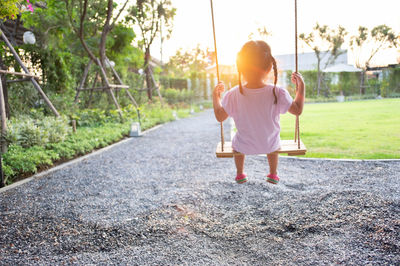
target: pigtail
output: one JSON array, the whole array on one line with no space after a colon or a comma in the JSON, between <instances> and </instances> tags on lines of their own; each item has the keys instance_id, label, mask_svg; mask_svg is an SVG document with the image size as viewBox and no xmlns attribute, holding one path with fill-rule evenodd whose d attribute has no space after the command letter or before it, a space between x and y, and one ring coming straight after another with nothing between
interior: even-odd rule
<instances>
[{"instance_id":1,"label":"pigtail","mask_svg":"<svg viewBox=\"0 0 400 266\"><path fill-rule=\"evenodd\" d=\"M274 103L274 104L278 104L277 103L276 88L278 76L277 67L276 61L272 55L271 54L272 65L273 63L274 79L274 86L273 90L274 100L275 98Z\"/></svg>"},{"instance_id":2,"label":"pigtail","mask_svg":"<svg viewBox=\"0 0 400 266\"><path fill-rule=\"evenodd\" d=\"M241 72L238 72L238 76L239 88L241 94L244 95L243 91L243 87L241 81Z\"/></svg>"}]
</instances>

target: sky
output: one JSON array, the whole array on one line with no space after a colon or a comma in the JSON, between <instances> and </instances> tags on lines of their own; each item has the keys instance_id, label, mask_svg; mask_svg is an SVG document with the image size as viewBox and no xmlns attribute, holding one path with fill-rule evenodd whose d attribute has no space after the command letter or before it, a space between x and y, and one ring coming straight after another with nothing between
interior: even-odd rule
<instances>
[{"instance_id":1,"label":"sky","mask_svg":"<svg viewBox=\"0 0 400 266\"><path fill-rule=\"evenodd\" d=\"M214 6L218 53L220 64L234 64L237 52L246 41L251 32L256 32L259 27L265 26L272 35L267 40L271 46L273 55L294 53L294 0L214 0ZM400 34L400 0L298 0L298 33L310 33L317 22L321 25L327 25L333 29L340 25L346 28L350 35L356 34L360 25L372 28L378 25L385 24L393 28L396 33ZM203 48L213 48L212 30L210 4L210 0L172 0L173 6L177 8L172 35L169 40L164 41L163 48L163 62L167 61L179 48L188 49L194 48L198 44ZM400 48L383 52L377 56L377 64L395 63L397 58L400 54ZM156 40L151 52L154 57L160 58L160 40ZM299 52L310 52L308 48L299 41ZM350 52L350 63L352 63L352 57Z\"/></svg>"}]
</instances>

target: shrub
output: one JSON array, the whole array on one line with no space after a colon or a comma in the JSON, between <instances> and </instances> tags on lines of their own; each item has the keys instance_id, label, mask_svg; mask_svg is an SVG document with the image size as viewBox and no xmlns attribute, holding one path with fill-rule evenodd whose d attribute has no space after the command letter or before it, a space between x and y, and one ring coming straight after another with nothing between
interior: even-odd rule
<instances>
[{"instance_id":1,"label":"shrub","mask_svg":"<svg viewBox=\"0 0 400 266\"><path fill-rule=\"evenodd\" d=\"M79 126L75 134L68 134L70 130L67 118L45 117L38 113L32 116L41 119L34 119L27 117L22 117L18 119L14 119L10 125L10 129L7 138L11 143L8 150L3 156L3 170L8 184L12 183L15 177L27 174L36 173L40 167L51 166L54 161L62 159L67 160L79 155L85 154L94 150L108 145L119 140L128 134L132 120L137 120L137 116L136 107L129 105L122 109L125 123L121 123L118 112L114 110L107 111L99 110L82 110L73 115L72 118L77 119ZM159 103L155 103L146 105L140 109L142 117L142 128L143 130L165 122L174 120L171 108L163 106ZM184 117L189 115L189 109L177 109L179 117Z\"/></svg>"},{"instance_id":2,"label":"shrub","mask_svg":"<svg viewBox=\"0 0 400 266\"><path fill-rule=\"evenodd\" d=\"M5 137L7 142L10 144L16 144L26 148L36 145L42 145L47 142L47 138L40 129L37 124L35 124L34 120L26 116L24 116L18 119L13 119L9 121L8 129L7 133Z\"/></svg>"},{"instance_id":3,"label":"shrub","mask_svg":"<svg viewBox=\"0 0 400 266\"><path fill-rule=\"evenodd\" d=\"M4 173L6 178L6 182L11 182L10 177L18 174L27 173L36 173L39 166L52 165L52 161L59 159L59 155L55 152L51 150L47 150L43 147L38 146L34 146L29 148L24 148L20 146L14 144L10 145L8 151L3 156L3 161Z\"/></svg>"},{"instance_id":4,"label":"shrub","mask_svg":"<svg viewBox=\"0 0 400 266\"><path fill-rule=\"evenodd\" d=\"M51 117L45 117L45 118L41 120L38 124L39 128L41 128L43 133L42 134L42 135L46 135L47 138L49 143L55 143L59 142L64 141L67 136L71 131L71 128L66 117L61 117L57 118Z\"/></svg>"},{"instance_id":5,"label":"shrub","mask_svg":"<svg viewBox=\"0 0 400 266\"><path fill-rule=\"evenodd\" d=\"M18 118L14 118L9 120L7 133L4 137L8 144L15 144L20 146L26 148L34 146L43 146L48 143L53 143L63 141L70 132L70 127L69 127L67 118L65 116L57 118L55 117L43 117L39 119L34 119L28 116L21 116Z\"/></svg>"},{"instance_id":6,"label":"shrub","mask_svg":"<svg viewBox=\"0 0 400 266\"><path fill-rule=\"evenodd\" d=\"M179 90L170 88L168 89L163 89L161 90L161 94L168 104L173 105L180 103L184 103L189 104L195 99L195 94L193 90L189 90L185 89L183 90Z\"/></svg>"}]
</instances>

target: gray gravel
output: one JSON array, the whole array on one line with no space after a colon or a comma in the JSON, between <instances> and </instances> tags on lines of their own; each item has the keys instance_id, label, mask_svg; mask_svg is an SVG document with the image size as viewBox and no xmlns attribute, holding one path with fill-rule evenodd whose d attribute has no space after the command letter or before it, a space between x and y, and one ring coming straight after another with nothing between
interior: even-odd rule
<instances>
[{"instance_id":1,"label":"gray gravel","mask_svg":"<svg viewBox=\"0 0 400 266\"><path fill-rule=\"evenodd\" d=\"M400 260L400 179L400 162L354 162L307 160L281 158L279 169L281 181L276 187L264 181L267 169L266 157L247 157L246 167L250 182L238 186L234 181L235 168L232 159L216 159L214 155L215 146L219 138L219 126L210 110L193 117L169 123L141 138L136 138L78 163L0 194L0 265L29 264L51 265L68 264L106 264L161 265L165 264L210 265L254 265L337 264L398 264Z\"/></svg>"}]
</instances>

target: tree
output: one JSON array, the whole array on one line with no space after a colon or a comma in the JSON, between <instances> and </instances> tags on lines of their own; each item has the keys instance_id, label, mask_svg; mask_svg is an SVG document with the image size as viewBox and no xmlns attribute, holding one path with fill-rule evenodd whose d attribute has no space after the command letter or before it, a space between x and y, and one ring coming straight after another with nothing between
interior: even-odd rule
<instances>
[{"instance_id":1,"label":"tree","mask_svg":"<svg viewBox=\"0 0 400 266\"><path fill-rule=\"evenodd\" d=\"M172 76L179 78L189 78L191 73L197 73L204 72L206 67L210 65L210 59L211 53L207 50L202 50L199 44L195 48L185 51L181 48L177 50L175 55L170 57L169 61L166 65L166 71Z\"/></svg>"},{"instance_id":2,"label":"tree","mask_svg":"<svg viewBox=\"0 0 400 266\"><path fill-rule=\"evenodd\" d=\"M313 28L314 32L312 32L307 35L303 33L299 35L299 39L301 40L313 50L317 58L317 94L319 97L321 88L322 76L322 70L335 62L338 57L346 51L340 49L344 42L344 38L347 34L347 33L344 27L340 26L336 29L331 29L326 25L321 26L317 23L315 27ZM321 66L322 60L326 58L327 55L328 57L324 66Z\"/></svg>"},{"instance_id":3,"label":"tree","mask_svg":"<svg viewBox=\"0 0 400 266\"><path fill-rule=\"evenodd\" d=\"M71 25L64 1L54 0L46 0L46 8L36 8L34 12L23 12L22 17L25 27L33 31L36 37L36 43L32 45L23 45L16 48L24 59L31 62L32 69L39 69L42 77L42 88L59 110L71 110L80 106L84 107L84 101L79 105L74 104L75 88L77 83L81 82L83 69L87 63L87 54ZM135 36L133 29L123 24L118 20L112 31L107 35L106 46L106 53L108 58L116 63L115 68L123 79L130 85L135 84L137 77L131 71L137 69L143 65L143 54L138 48L131 46ZM99 57L99 45L101 37L102 27L105 21L107 12L107 0L97 0L88 2L87 18L84 22L85 38L87 45L96 57ZM11 112L26 113L33 107L40 107L41 103L38 104L36 94L30 95L26 93L31 91L28 83L13 83L8 86L19 87L26 87L26 90L10 89ZM95 94L93 103L98 107L104 107L109 101L108 94ZM0 55L3 55L4 63L8 68L14 66L14 61L2 51L2 42L0 42ZM73 17L75 25L79 25L78 9L73 9ZM83 94L81 99L89 100L89 94ZM88 80L91 85L95 77L94 73ZM125 98L121 98L119 103L128 104ZM35 2L35 7L43 2ZM118 11L114 5L114 14ZM18 67L13 69L19 71Z\"/></svg>"},{"instance_id":4,"label":"tree","mask_svg":"<svg viewBox=\"0 0 400 266\"><path fill-rule=\"evenodd\" d=\"M252 32L248 35L248 39L251 40L255 39L255 35L256 36L263 40L267 40L268 38L268 37L272 36L272 33L268 31L267 30L266 26L262 26L262 27L257 28L257 34L253 32Z\"/></svg>"},{"instance_id":5,"label":"tree","mask_svg":"<svg viewBox=\"0 0 400 266\"><path fill-rule=\"evenodd\" d=\"M380 25L375 27L369 32L368 28L360 26L358 30L358 35L351 36L350 42L350 46L356 57L356 66L362 69L362 72L360 86L360 94L365 94L365 81L366 71L370 65L371 61L379 51L384 49L396 47L400 42L399 40L400 36L395 34L389 26L385 25Z\"/></svg>"},{"instance_id":6,"label":"tree","mask_svg":"<svg viewBox=\"0 0 400 266\"><path fill-rule=\"evenodd\" d=\"M151 70L149 65L151 57L150 52L151 45L152 45L155 38L159 35L161 23L163 23L163 28L164 32L167 32L166 38L168 39L172 31L173 21L176 11L172 6L171 0L137 0L135 5L130 8L129 13L126 20L139 26L141 38L138 45L144 50L144 68L146 76L147 92L149 100L152 100L152 92L153 86Z\"/></svg>"},{"instance_id":7,"label":"tree","mask_svg":"<svg viewBox=\"0 0 400 266\"><path fill-rule=\"evenodd\" d=\"M105 68L106 56L106 47L107 35L111 32L115 25L121 14L128 4L129 0L126 0L115 16L114 13L114 9L116 5L113 0L100 1L96 1L82 0L64 0L69 19L70 24L90 58L97 64L96 56L87 43L85 37L85 25L90 24L94 25L94 30L88 32L94 32L93 36L96 35L100 29L98 25L102 25L99 45L98 46L98 54L100 58L101 65ZM105 14L100 13L102 9L105 10ZM80 23L76 23L77 20Z\"/></svg>"}]
</instances>

